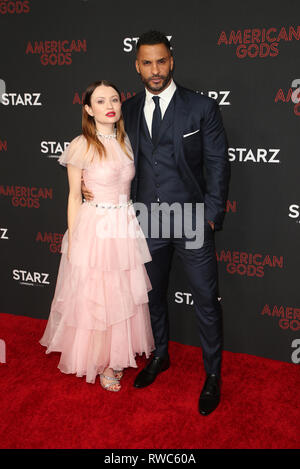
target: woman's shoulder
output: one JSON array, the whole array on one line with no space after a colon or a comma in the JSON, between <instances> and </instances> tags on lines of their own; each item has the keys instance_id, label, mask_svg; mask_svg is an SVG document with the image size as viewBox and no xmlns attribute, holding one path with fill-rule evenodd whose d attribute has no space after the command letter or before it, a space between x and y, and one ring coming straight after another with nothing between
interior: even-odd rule
<instances>
[{"instance_id":1,"label":"woman's shoulder","mask_svg":"<svg viewBox=\"0 0 300 469\"><path fill-rule=\"evenodd\" d=\"M68 146L71 149L75 149L79 146L87 145L87 141L84 135L82 134L80 134L72 139Z\"/></svg>"}]
</instances>

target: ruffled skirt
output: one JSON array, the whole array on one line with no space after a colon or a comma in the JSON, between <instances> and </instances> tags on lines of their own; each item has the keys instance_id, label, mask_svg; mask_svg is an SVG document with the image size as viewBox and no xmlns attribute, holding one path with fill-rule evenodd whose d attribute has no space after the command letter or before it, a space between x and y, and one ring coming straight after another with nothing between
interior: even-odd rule
<instances>
[{"instance_id":1,"label":"ruffled skirt","mask_svg":"<svg viewBox=\"0 0 300 469\"><path fill-rule=\"evenodd\" d=\"M56 287L49 318L45 331L40 343L47 347L46 354L54 351L62 353L58 367L63 373L73 373L79 376L86 376L86 382L94 383L97 375L108 367L120 370L129 367L136 367L135 355L144 353L149 356L154 347L148 304L148 292L151 286L144 264L152 260L146 242L137 220L132 206L113 209L100 209L84 203L80 209L74 225L70 258L67 258L68 244L68 231L64 234L61 250L62 254L58 274Z\"/></svg>"}]
</instances>

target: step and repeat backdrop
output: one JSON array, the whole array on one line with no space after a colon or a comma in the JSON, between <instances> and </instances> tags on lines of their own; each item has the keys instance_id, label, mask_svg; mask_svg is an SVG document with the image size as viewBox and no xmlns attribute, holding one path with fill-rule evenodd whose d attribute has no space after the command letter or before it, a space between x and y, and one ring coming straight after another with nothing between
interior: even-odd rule
<instances>
[{"instance_id":1,"label":"step and repeat backdrop","mask_svg":"<svg viewBox=\"0 0 300 469\"><path fill-rule=\"evenodd\" d=\"M231 178L224 229L216 234L216 252L219 268L220 300L223 308L224 326L224 349L296 363L300 363L300 277L299 273L300 217L300 153L300 5L298 1L253 1L242 6L236 1L203 2L198 0L141 2L136 0L108 2L97 0L0 0L0 250L1 312L47 319L54 290L60 255L60 244L67 225L66 213L68 189L66 170L58 164L57 159L72 139L81 133L81 108L83 91L89 83L101 79L112 80L122 92L123 101L143 89L135 69L135 45L140 34L150 29L160 29L171 39L175 60L174 79L183 86L212 97L219 103L228 137ZM199 345L193 309L193 299L179 261L174 258L169 288L171 339L186 344Z\"/></svg>"}]
</instances>

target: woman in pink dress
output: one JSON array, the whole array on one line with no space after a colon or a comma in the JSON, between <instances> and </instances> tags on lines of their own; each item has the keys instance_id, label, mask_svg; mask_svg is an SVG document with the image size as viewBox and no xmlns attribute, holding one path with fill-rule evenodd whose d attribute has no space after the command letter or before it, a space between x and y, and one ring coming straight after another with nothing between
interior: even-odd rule
<instances>
[{"instance_id":1,"label":"woman in pink dress","mask_svg":"<svg viewBox=\"0 0 300 469\"><path fill-rule=\"evenodd\" d=\"M45 353L62 352L58 368L65 373L73 373L80 377L86 375L86 382L93 383L99 373L102 388L115 392L121 390L120 380L126 367L136 367L135 355L145 353L148 358L154 347L148 304L148 292L151 286L144 263L152 261L145 238L136 218L130 197L130 185L135 173L132 149L124 130L120 94L113 84L103 81L92 83L86 90L82 112L82 134L73 140L59 159L60 164L67 166L69 185L68 212L68 228L63 238L57 282L48 322L40 343L48 348ZM81 201L81 177L94 194L93 202Z\"/></svg>"}]
</instances>

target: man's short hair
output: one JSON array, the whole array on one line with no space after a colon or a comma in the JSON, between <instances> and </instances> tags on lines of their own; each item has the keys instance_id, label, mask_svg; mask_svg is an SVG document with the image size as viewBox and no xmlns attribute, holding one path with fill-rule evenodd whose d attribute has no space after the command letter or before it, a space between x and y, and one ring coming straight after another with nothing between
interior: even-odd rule
<instances>
[{"instance_id":1,"label":"man's short hair","mask_svg":"<svg viewBox=\"0 0 300 469\"><path fill-rule=\"evenodd\" d=\"M151 30L149 31L144 33L140 36L138 41L136 45L136 53L138 53L140 46L145 45L147 45L164 44L170 52L172 54L171 46L170 42L166 36L161 32L159 31Z\"/></svg>"}]
</instances>

